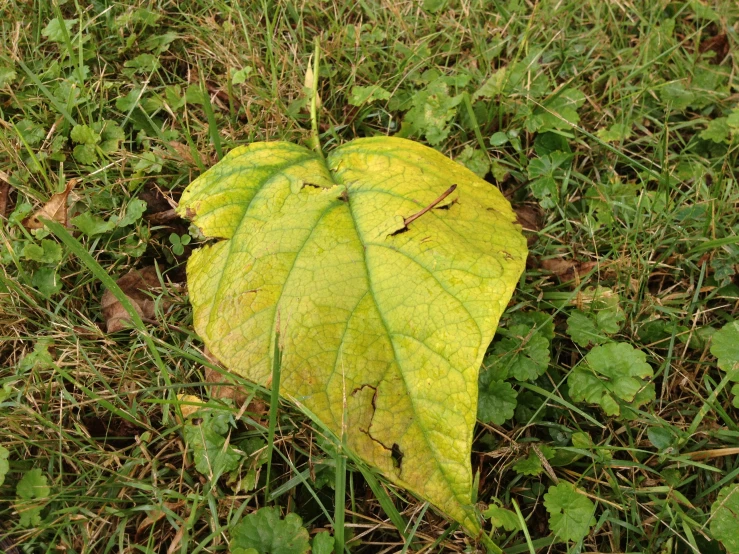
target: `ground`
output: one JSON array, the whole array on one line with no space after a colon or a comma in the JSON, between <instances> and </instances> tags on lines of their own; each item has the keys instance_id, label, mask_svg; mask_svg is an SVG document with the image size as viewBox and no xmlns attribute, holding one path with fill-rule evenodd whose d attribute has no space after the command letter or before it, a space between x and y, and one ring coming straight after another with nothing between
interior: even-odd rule
<instances>
[{"instance_id":1,"label":"ground","mask_svg":"<svg viewBox=\"0 0 739 554\"><path fill-rule=\"evenodd\" d=\"M511 201L529 243L527 266L480 369L480 398L471 459L483 529L505 552L739 552L736 535L739 463L738 350L739 186L736 181L739 140L739 5L727 0L587 2L458 0L327 2L18 2L0 4L0 172L0 536L8 552L220 552L257 545L253 535L268 531L318 552L472 551L483 546L437 510L350 458L299 408L218 368L194 330L184 263L205 238L174 210L184 187L238 145L274 139L315 147L316 134L325 153L357 137L392 135L418 140L471 169ZM317 51L321 57L317 76L309 71ZM128 294L128 307L105 289ZM311 93L316 89L315 120L311 120Z\"/></svg>"}]
</instances>

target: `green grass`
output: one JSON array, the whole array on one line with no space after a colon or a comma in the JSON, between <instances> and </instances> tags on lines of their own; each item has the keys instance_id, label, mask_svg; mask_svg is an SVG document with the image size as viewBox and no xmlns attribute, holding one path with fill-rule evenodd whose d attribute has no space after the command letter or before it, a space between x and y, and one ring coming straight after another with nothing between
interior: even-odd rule
<instances>
[{"instance_id":1,"label":"green grass","mask_svg":"<svg viewBox=\"0 0 739 554\"><path fill-rule=\"evenodd\" d=\"M225 398L239 381L210 361L193 329L183 264L202 238L187 222L167 215L188 183L236 145L264 139L311 144L311 107L304 81L317 37L320 47L318 130L324 151L358 136L398 134L426 142L482 174L530 218L530 260L494 345L510 339L523 351L532 337L504 336L522 314L539 313L554 324L546 373L528 382L507 376L517 406L499 422L478 424L472 461L482 510L495 500L525 521L525 532L485 528L505 552L722 552L711 530L711 504L739 475L739 416L728 379L709 351L713 332L736 318L739 305L739 154L739 8L735 2L698 0L668 2L478 1L318 3L189 1L28 3L9 0L0 11L0 128L0 221L0 445L9 451L9 469L0 490L0 535L23 552L225 552L235 523L266 504L300 516L311 535L326 529L349 552L466 551L471 540L426 504L387 483L342 451L340 442L296 406L271 401L269 391L244 383L246 398ZM593 403L573 400L569 385L594 345L582 346L569 333L574 313L612 319L596 340L626 343L644 353L653 371L654 398L611 417ZM101 307L103 289L132 269L157 265L152 311L134 319L134 329L107 334ZM582 540L555 541L543 497L556 481L573 483L593 503L595 522ZM224 453L236 449L238 469L196 471L197 445L184 439L199 423L182 419L189 402L180 395L196 395L224 419L214 438ZM29 231L22 222L74 179L79 180L68 198L70 218L87 213L88 222ZM40 500L18 498L16 486L33 468L42 471L51 492ZM370 103L350 102L361 89L376 84L388 93ZM618 304L590 306L595 286L605 287ZM21 512L40 507L37 518L22 526ZM170 234L194 238L175 249ZM531 456L529 475L513 469Z\"/></svg>"}]
</instances>

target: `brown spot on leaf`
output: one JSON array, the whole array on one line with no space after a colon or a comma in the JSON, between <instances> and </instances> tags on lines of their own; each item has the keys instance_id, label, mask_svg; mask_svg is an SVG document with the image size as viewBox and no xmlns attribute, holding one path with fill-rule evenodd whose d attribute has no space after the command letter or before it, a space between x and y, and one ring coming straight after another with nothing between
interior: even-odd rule
<instances>
[{"instance_id":1,"label":"brown spot on leaf","mask_svg":"<svg viewBox=\"0 0 739 554\"><path fill-rule=\"evenodd\" d=\"M117 284L131 301L137 313L144 319L153 319L155 315L155 303L151 296L150 291L161 286L154 266L149 266L142 269L133 270L117 280ZM130 316L126 310L110 291L106 290L101 301L103 315L108 333L116 332L125 328Z\"/></svg>"},{"instance_id":2,"label":"brown spot on leaf","mask_svg":"<svg viewBox=\"0 0 739 554\"><path fill-rule=\"evenodd\" d=\"M46 203L38 210L22 222L27 229L42 229L44 225L39 218L43 218L61 223L64 227L68 227L68 210L67 201L70 193L79 180L76 179L69 179L63 192L52 195Z\"/></svg>"}]
</instances>

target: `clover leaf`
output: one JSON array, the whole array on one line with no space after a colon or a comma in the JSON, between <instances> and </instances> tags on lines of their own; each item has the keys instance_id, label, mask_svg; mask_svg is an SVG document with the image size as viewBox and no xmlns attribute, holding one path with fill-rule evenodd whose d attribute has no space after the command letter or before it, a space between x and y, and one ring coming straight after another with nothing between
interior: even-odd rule
<instances>
[{"instance_id":1,"label":"clover leaf","mask_svg":"<svg viewBox=\"0 0 739 554\"><path fill-rule=\"evenodd\" d=\"M231 552L240 549L248 550L252 548L261 554L302 554L308 551L310 547L308 531L302 526L302 520L297 514L291 513L282 519L277 508L264 507L246 516L231 529Z\"/></svg>"},{"instance_id":2,"label":"clover leaf","mask_svg":"<svg viewBox=\"0 0 739 554\"><path fill-rule=\"evenodd\" d=\"M550 487L548 491L544 496L544 505L550 515L549 522L550 529L559 537L564 540L579 541L586 537L590 529L596 522L594 515L595 506L591 500L578 492L574 486L567 482L561 482L557 485Z\"/></svg>"},{"instance_id":3,"label":"clover leaf","mask_svg":"<svg viewBox=\"0 0 739 554\"><path fill-rule=\"evenodd\" d=\"M646 354L625 343L610 343L592 349L585 358L584 363L574 369L567 378L571 399L600 405L607 415L618 415L622 412L620 402L628 402L631 408L637 408L654 398L654 385L645 380L653 375L653 370L646 362Z\"/></svg>"}]
</instances>

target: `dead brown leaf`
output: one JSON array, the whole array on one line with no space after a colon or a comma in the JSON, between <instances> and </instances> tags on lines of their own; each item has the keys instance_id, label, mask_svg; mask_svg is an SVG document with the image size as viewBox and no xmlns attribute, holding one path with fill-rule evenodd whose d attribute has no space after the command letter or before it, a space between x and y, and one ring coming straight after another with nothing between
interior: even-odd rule
<instances>
[{"instance_id":1,"label":"dead brown leaf","mask_svg":"<svg viewBox=\"0 0 739 554\"><path fill-rule=\"evenodd\" d=\"M550 272L558 277L562 281L568 281L582 276L588 273L593 269L598 266L598 262L578 262L561 258L552 258L550 259L541 260L539 264L540 268Z\"/></svg>"},{"instance_id":2,"label":"dead brown leaf","mask_svg":"<svg viewBox=\"0 0 739 554\"><path fill-rule=\"evenodd\" d=\"M252 396L246 388L235 383L225 383L226 380L221 372L206 366L205 371L205 381L209 383L217 383L209 386L209 392L210 398L217 399L229 399L233 400L235 406L242 407L249 401L244 411L262 415L268 412L266 404L260 399ZM214 364L219 365L219 363L206 347L204 350L205 357Z\"/></svg>"},{"instance_id":3,"label":"dead brown leaf","mask_svg":"<svg viewBox=\"0 0 739 554\"><path fill-rule=\"evenodd\" d=\"M542 229L543 211L536 207L527 205L520 205L513 208L516 215L517 223L521 225L525 233L528 247L537 241L537 236L533 233L536 233Z\"/></svg>"},{"instance_id":4,"label":"dead brown leaf","mask_svg":"<svg viewBox=\"0 0 739 554\"><path fill-rule=\"evenodd\" d=\"M147 292L160 286L156 270L152 265L144 268L133 270L117 280L117 284L131 301L137 313L144 319L153 319L155 315L155 302ZM126 310L110 291L106 290L101 301L102 310L108 334L124 329L130 317Z\"/></svg>"},{"instance_id":5,"label":"dead brown leaf","mask_svg":"<svg viewBox=\"0 0 739 554\"><path fill-rule=\"evenodd\" d=\"M699 49L699 53L704 53L710 50L716 53L716 56L714 62L719 63L730 53L730 44L726 33L721 33L701 42Z\"/></svg>"},{"instance_id":6,"label":"dead brown leaf","mask_svg":"<svg viewBox=\"0 0 739 554\"><path fill-rule=\"evenodd\" d=\"M9 197L10 186L8 182L2 180L2 172L0 172L0 218L3 218L7 216L8 201Z\"/></svg>"},{"instance_id":7,"label":"dead brown leaf","mask_svg":"<svg viewBox=\"0 0 739 554\"><path fill-rule=\"evenodd\" d=\"M40 229L45 226L38 218L43 218L58 222L67 227L68 225L68 210L67 201L70 193L77 183L78 179L69 179L63 192L52 195L46 204L22 222L27 229Z\"/></svg>"}]
</instances>

